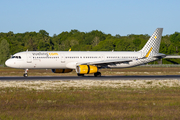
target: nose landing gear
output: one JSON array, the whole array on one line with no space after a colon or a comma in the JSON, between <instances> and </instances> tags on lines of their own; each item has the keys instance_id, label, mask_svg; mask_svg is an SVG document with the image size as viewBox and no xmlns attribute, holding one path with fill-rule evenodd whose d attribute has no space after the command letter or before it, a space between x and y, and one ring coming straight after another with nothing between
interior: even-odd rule
<instances>
[{"instance_id":1,"label":"nose landing gear","mask_svg":"<svg viewBox=\"0 0 180 120\"><path fill-rule=\"evenodd\" d=\"M23 75L24 77L28 77L28 69L25 69L25 73Z\"/></svg>"}]
</instances>

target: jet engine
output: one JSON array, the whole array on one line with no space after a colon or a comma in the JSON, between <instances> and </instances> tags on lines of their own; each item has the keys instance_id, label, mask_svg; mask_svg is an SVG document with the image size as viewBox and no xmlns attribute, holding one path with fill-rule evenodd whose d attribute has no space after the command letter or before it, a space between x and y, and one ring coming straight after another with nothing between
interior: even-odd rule
<instances>
[{"instance_id":1,"label":"jet engine","mask_svg":"<svg viewBox=\"0 0 180 120\"><path fill-rule=\"evenodd\" d=\"M52 69L52 72L55 73L68 73L74 71L71 69Z\"/></svg>"},{"instance_id":2,"label":"jet engine","mask_svg":"<svg viewBox=\"0 0 180 120\"><path fill-rule=\"evenodd\" d=\"M98 69L96 66L90 65L80 65L76 67L76 72L79 74L88 74L97 73Z\"/></svg>"}]
</instances>

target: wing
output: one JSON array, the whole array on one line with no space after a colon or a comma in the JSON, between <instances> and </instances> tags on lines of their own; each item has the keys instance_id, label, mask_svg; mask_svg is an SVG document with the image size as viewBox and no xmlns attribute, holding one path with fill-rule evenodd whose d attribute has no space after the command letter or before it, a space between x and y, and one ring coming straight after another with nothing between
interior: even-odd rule
<instances>
[{"instance_id":1,"label":"wing","mask_svg":"<svg viewBox=\"0 0 180 120\"><path fill-rule=\"evenodd\" d=\"M131 61L133 60L127 59L116 59L112 60L108 60L96 61L83 63L79 63L79 65L108 65L122 63L126 63Z\"/></svg>"}]
</instances>

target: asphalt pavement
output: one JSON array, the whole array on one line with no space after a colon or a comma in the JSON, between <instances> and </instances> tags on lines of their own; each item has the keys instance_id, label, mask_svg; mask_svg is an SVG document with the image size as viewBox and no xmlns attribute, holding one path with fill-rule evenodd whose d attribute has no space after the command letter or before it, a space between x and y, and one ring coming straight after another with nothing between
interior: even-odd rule
<instances>
[{"instance_id":1,"label":"asphalt pavement","mask_svg":"<svg viewBox=\"0 0 180 120\"><path fill-rule=\"evenodd\" d=\"M153 76L155 75L143 76L139 76L133 75L135 76L103 76L99 77L89 76L80 77L76 76L40 76L36 77L38 76L21 77L0 77L0 81L6 80L7 81L34 81L43 80L41 81L48 80L157 80L178 79L180 80L180 75L159 75Z\"/></svg>"}]
</instances>

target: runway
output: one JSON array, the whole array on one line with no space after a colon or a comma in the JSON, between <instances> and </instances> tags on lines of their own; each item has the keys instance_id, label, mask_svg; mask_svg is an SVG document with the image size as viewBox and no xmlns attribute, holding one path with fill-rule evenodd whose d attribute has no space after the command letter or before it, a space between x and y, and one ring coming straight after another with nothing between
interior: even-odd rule
<instances>
[{"instance_id":1,"label":"runway","mask_svg":"<svg viewBox=\"0 0 180 120\"><path fill-rule=\"evenodd\" d=\"M8 81L35 81L42 80L42 81L49 80L167 80L167 79L169 80L176 79L180 80L180 75L160 75L154 76L148 75L150 76L103 76L99 77L89 76L80 77L76 76L37 76L39 77L34 76L30 76L25 78L26 77L0 77L0 81L5 81L3 80Z\"/></svg>"}]
</instances>

